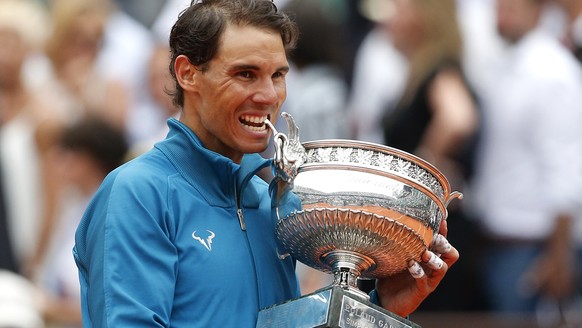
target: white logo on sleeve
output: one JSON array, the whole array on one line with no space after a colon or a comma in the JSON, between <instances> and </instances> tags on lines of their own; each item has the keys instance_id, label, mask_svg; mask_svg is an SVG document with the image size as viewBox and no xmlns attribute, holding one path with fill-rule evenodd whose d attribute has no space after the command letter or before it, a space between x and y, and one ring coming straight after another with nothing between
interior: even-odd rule
<instances>
[{"instance_id":1,"label":"white logo on sleeve","mask_svg":"<svg viewBox=\"0 0 582 328\"><path fill-rule=\"evenodd\" d=\"M209 235L204 240L203 238L196 235L197 230L192 233L192 238L200 242L204 247L210 251L212 250L212 241L215 236L215 233L209 230L205 230L207 231Z\"/></svg>"}]
</instances>

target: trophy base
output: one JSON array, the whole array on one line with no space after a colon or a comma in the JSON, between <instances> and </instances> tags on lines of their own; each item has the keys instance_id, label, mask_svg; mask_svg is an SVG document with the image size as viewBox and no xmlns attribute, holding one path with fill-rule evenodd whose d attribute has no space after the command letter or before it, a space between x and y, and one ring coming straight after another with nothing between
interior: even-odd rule
<instances>
[{"instance_id":1,"label":"trophy base","mask_svg":"<svg viewBox=\"0 0 582 328\"><path fill-rule=\"evenodd\" d=\"M291 328L397 328L421 328L420 326L408 320L398 316L370 302L366 297L348 289L336 285L332 285L305 296L260 310L258 316L257 328Z\"/></svg>"}]
</instances>

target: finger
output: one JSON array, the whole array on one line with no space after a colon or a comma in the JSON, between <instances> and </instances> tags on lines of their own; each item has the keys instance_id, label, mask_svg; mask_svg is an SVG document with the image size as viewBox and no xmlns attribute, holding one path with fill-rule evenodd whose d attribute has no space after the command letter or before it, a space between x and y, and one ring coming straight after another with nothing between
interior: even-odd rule
<instances>
[{"instance_id":1,"label":"finger","mask_svg":"<svg viewBox=\"0 0 582 328\"><path fill-rule=\"evenodd\" d=\"M451 245L450 247L451 247L449 251L441 254L440 258L446 263L448 267L451 267L459 258L459 253L456 248Z\"/></svg>"},{"instance_id":2,"label":"finger","mask_svg":"<svg viewBox=\"0 0 582 328\"><path fill-rule=\"evenodd\" d=\"M434 253L427 250L422 256L422 260L424 264L430 269L427 275L426 284L429 291L434 291L444 277L449 267L446 262Z\"/></svg>"},{"instance_id":3,"label":"finger","mask_svg":"<svg viewBox=\"0 0 582 328\"><path fill-rule=\"evenodd\" d=\"M412 276L412 277L416 279L420 279L424 277L425 275L424 269L422 267L419 263L413 260L412 259L409 263L408 270Z\"/></svg>"},{"instance_id":4,"label":"finger","mask_svg":"<svg viewBox=\"0 0 582 328\"><path fill-rule=\"evenodd\" d=\"M426 251L423 255L423 260L427 259L426 260L426 263L429 268L433 270L441 270L445 264L445 262L438 256L434 253L430 251Z\"/></svg>"},{"instance_id":5,"label":"finger","mask_svg":"<svg viewBox=\"0 0 582 328\"><path fill-rule=\"evenodd\" d=\"M440 254L444 254L450 252L452 248L451 244L448 241L443 235L439 234L438 234L433 241L432 248L434 251Z\"/></svg>"},{"instance_id":6,"label":"finger","mask_svg":"<svg viewBox=\"0 0 582 328\"><path fill-rule=\"evenodd\" d=\"M439 228L439 234L440 234L446 237L448 233L448 224L446 219L442 219Z\"/></svg>"}]
</instances>

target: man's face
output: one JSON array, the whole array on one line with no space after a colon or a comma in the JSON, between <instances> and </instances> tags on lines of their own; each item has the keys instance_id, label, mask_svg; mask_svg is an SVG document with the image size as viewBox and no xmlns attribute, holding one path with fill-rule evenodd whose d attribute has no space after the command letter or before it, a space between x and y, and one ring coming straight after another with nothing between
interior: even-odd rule
<instances>
[{"instance_id":1,"label":"man's face","mask_svg":"<svg viewBox=\"0 0 582 328\"><path fill-rule=\"evenodd\" d=\"M266 118L274 122L286 97L286 86L285 77L289 68L281 36L277 33L248 26L228 25L224 33L216 56L210 61L206 71L194 73L195 93L186 92L183 121L192 128L207 148L239 162L244 154L264 151L269 143L270 131L263 123Z\"/></svg>"},{"instance_id":2,"label":"man's face","mask_svg":"<svg viewBox=\"0 0 582 328\"><path fill-rule=\"evenodd\" d=\"M426 32L422 22L423 20L419 13L418 5L412 1L400 0L394 0L393 3L394 9L394 13L387 23L388 32L395 47L405 55L410 56L424 41Z\"/></svg>"},{"instance_id":3,"label":"man's face","mask_svg":"<svg viewBox=\"0 0 582 328\"><path fill-rule=\"evenodd\" d=\"M541 6L532 0L497 0L497 28L500 35L506 40L511 43L516 43L526 34L537 25Z\"/></svg>"}]
</instances>

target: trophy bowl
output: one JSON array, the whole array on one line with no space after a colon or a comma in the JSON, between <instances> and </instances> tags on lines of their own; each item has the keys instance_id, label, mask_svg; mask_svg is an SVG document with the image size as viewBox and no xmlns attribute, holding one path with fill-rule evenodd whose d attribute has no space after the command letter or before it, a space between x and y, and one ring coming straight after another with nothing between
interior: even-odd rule
<instances>
[{"instance_id":1,"label":"trophy bowl","mask_svg":"<svg viewBox=\"0 0 582 328\"><path fill-rule=\"evenodd\" d=\"M423 159L403 151L383 145L360 141L333 139L298 143L298 131L292 119L285 113L291 136L280 142L276 148L285 163L278 166L288 184L287 189L299 198L300 208L280 212L276 232L277 237L287 252L306 265L321 271L335 274L342 268L348 269L358 278L379 278L389 276L406 269L410 260L420 261L421 254L430 246L434 236L438 233L441 221L447 217L447 205L453 198L461 198L462 194L452 191L449 182L438 169Z\"/></svg>"}]
</instances>

